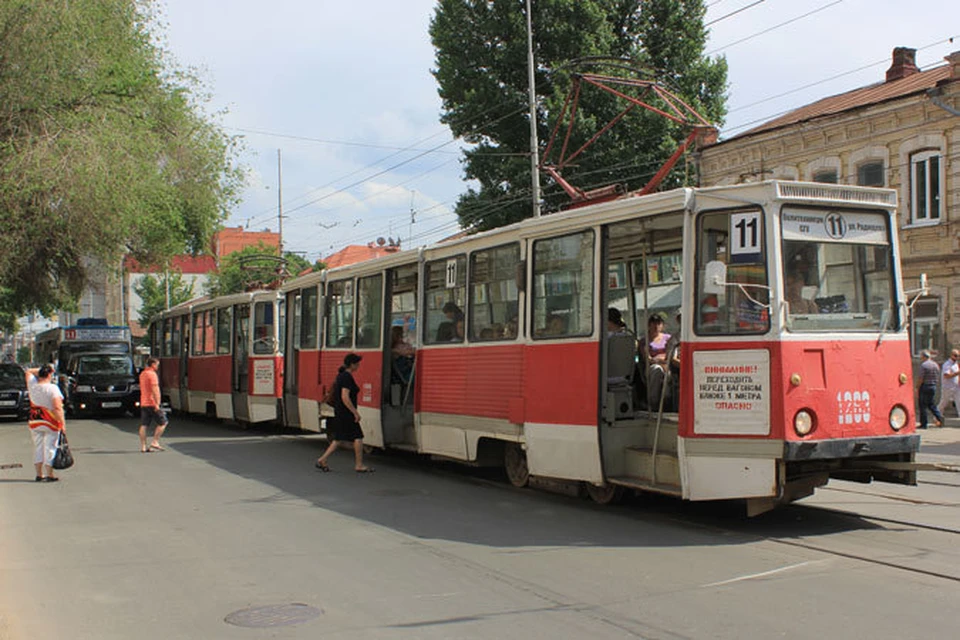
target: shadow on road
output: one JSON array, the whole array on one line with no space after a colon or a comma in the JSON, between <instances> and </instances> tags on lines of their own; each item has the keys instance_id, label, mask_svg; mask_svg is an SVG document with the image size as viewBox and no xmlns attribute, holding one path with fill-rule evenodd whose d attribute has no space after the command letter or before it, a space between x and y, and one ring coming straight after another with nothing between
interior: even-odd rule
<instances>
[{"instance_id":1,"label":"shadow on road","mask_svg":"<svg viewBox=\"0 0 960 640\"><path fill-rule=\"evenodd\" d=\"M318 435L253 429L174 417L164 445L170 450L204 461L227 472L272 487L275 491L243 502L301 506L303 500L317 507L399 531L415 537L498 547L667 547L745 544L764 537L792 538L817 536L882 527L854 516L808 507L788 506L748 520L739 504L729 502L693 503L651 494L628 497L621 505L602 507L588 501L531 489L516 489L507 484L499 470L476 469L457 464L434 462L412 454L385 453L369 457L367 461L378 470L373 475L352 472L352 452L340 451L330 459L331 473L321 473L312 465L327 443ZM104 422L136 438L138 424L131 418ZM126 452L93 450L88 453L110 454Z\"/></svg>"}]
</instances>

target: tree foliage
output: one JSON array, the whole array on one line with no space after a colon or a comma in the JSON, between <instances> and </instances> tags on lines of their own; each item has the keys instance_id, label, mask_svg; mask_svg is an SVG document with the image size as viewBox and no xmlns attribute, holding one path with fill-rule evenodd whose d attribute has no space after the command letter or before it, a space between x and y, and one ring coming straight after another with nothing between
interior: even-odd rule
<instances>
[{"instance_id":1,"label":"tree foliage","mask_svg":"<svg viewBox=\"0 0 960 640\"><path fill-rule=\"evenodd\" d=\"M455 135L474 145L464 153L465 177L480 184L460 197L456 210L463 226L485 230L531 216L526 20L524 2L517 0L439 0L429 31L436 51L435 76L444 108L442 119ZM538 133L542 150L570 89L572 73L582 70L569 63L574 60L602 56L626 60L677 94L709 121L719 124L725 114L726 62L722 58L710 60L703 55L707 34L703 21L706 9L702 0L534 0L532 7L538 107ZM626 184L632 190L645 184L689 132L661 117L638 109L597 140L577 161L575 172L565 176L574 184L587 189L614 183ZM578 148L627 105L609 94L583 91L570 149ZM546 184L543 197L548 208L557 208L569 199L557 186ZM668 178L664 185L676 186L685 179L678 168Z\"/></svg>"},{"instance_id":2,"label":"tree foliage","mask_svg":"<svg viewBox=\"0 0 960 640\"><path fill-rule=\"evenodd\" d=\"M157 263L173 253L201 252L237 194L242 177L235 164L235 143L202 109L202 87L192 73L175 68L158 45L153 0L72 0L65 2L6 0L0 4L0 225L0 286L4 290L0 305L14 315L34 309L46 312L59 307L72 308L94 265L119 266L121 256L128 252L144 263Z\"/></svg>"},{"instance_id":3,"label":"tree foliage","mask_svg":"<svg viewBox=\"0 0 960 640\"><path fill-rule=\"evenodd\" d=\"M192 284L183 280L182 274L175 272L167 272L157 276L147 275L142 278L134 285L133 290L140 298L142 302L138 315L138 321L141 327L147 327L154 316L159 312L187 301L195 297ZM169 305L167 299L169 292Z\"/></svg>"},{"instance_id":4,"label":"tree foliage","mask_svg":"<svg viewBox=\"0 0 960 640\"><path fill-rule=\"evenodd\" d=\"M296 275L311 268L311 264L299 254L285 252L283 258L286 262L280 261L275 248L261 243L255 246L249 246L225 256L221 261L217 272L212 274L207 283L207 295L218 296L264 288L275 287L285 276Z\"/></svg>"}]
</instances>

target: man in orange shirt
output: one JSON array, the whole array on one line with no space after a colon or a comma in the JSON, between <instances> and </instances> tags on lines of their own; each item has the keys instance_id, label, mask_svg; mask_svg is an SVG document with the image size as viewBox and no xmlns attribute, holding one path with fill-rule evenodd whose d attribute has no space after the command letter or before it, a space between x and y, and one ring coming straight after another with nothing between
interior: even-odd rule
<instances>
[{"instance_id":1,"label":"man in orange shirt","mask_svg":"<svg viewBox=\"0 0 960 640\"><path fill-rule=\"evenodd\" d=\"M141 394L140 404L141 408L141 424L139 428L139 435L141 446L141 452L146 453L153 451L162 451L166 450L160 445L160 439L167 425L167 418L165 412L161 410L161 395L157 371L160 361L154 357L149 357L146 366L140 375L139 381ZM146 430L150 425L155 425L152 440L148 448L146 438Z\"/></svg>"}]
</instances>

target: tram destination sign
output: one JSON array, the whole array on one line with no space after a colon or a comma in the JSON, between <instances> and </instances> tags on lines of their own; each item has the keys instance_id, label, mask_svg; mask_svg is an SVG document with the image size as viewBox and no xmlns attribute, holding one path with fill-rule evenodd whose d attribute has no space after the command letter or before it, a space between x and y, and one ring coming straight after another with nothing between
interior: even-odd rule
<instances>
[{"instance_id":1,"label":"tram destination sign","mask_svg":"<svg viewBox=\"0 0 960 640\"><path fill-rule=\"evenodd\" d=\"M753 435L768 435L770 430L770 373L769 352L764 349L728 351L699 351L693 353L695 434Z\"/></svg>"},{"instance_id":2,"label":"tram destination sign","mask_svg":"<svg viewBox=\"0 0 960 640\"><path fill-rule=\"evenodd\" d=\"M782 233L785 240L796 240L826 242L835 242L882 245L888 243L887 222L884 214L857 212L790 208L784 207L781 218Z\"/></svg>"}]
</instances>

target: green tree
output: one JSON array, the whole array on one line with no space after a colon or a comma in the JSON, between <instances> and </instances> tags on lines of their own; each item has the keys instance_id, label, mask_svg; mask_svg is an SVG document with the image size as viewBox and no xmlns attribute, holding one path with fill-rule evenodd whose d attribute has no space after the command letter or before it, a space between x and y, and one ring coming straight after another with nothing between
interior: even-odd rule
<instances>
[{"instance_id":1,"label":"green tree","mask_svg":"<svg viewBox=\"0 0 960 640\"><path fill-rule=\"evenodd\" d=\"M202 108L206 95L194 73L174 67L160 45L153 0L72 0L68 2L38 2L34 0L5 0L0 3L0 223L4 232L0 236L0 311L19 315L28 310L48 311L73 307L93 265L119 266L121 255L129 253L143 263L156 263L175 253L202 251L234 200L243 179L235 163L236 144Z\"/></svg>"},{"instance_id":2,"label":"green tree","mask_svg":"<svg viewBox=\"0 0 960 640\"><path fill-rule=\"evenodd\" d=\"M142 304L138 313L138 321L141 327L147 327L154 316L159 312L187 301L194 297L193 284L184 281L181 273L175 272L166 272L157 276L147 275L140 279L133 287L134 292L140 297Z\"/></svg>"},{"instance_id":3,"label":"green tree","mask_svg":"<svg viewBox=\"0 0 960 640\"><path fill-rule=\"evenodd\" d=\"M299 254L285 251L282 262L276 254L276 249L261 242L255 246L249 246L225 256L221 261L217 272L212 274L207 283L207 294L211 296L219 296L262 288L274 287L285 277L294 276L311 268L311 264Z\"/></svg>"},{"instance_id":4,"label":"green tree","mask_svg":"<svg viewBox=\"0 0 960 640\"><path fill-rule=\"evenodd\" d=\"M464 153L465 178L479 182L479 189L470 188L458 201L457 213L462 225L482 230L504 225L531 216L526 21L524 3L518 0L439 0L429 31L436 51L435 75L443 105L442 119L455 135L474 145ZM565 102L575 68L569 61L600 56L624 59L670 89L711 122L719 125L725 114L726 61L703 56L707 34L703 21L705 10L702 0L534 0L532 10L538 103L538 136L544 145ZM689 132L665 119L638 108L597 140L577 161L575 172L564 176L574 184L586 189L614 183L626 184L632 190L644 185ZM578 148L627 105L621 100L596 90L582 95L570 149ZM559 187L545 182L543 197L549 210L569 201ZM678 169L667 178L665 186L676 186L684 180Z\"/></svg>"}]
</instances>

